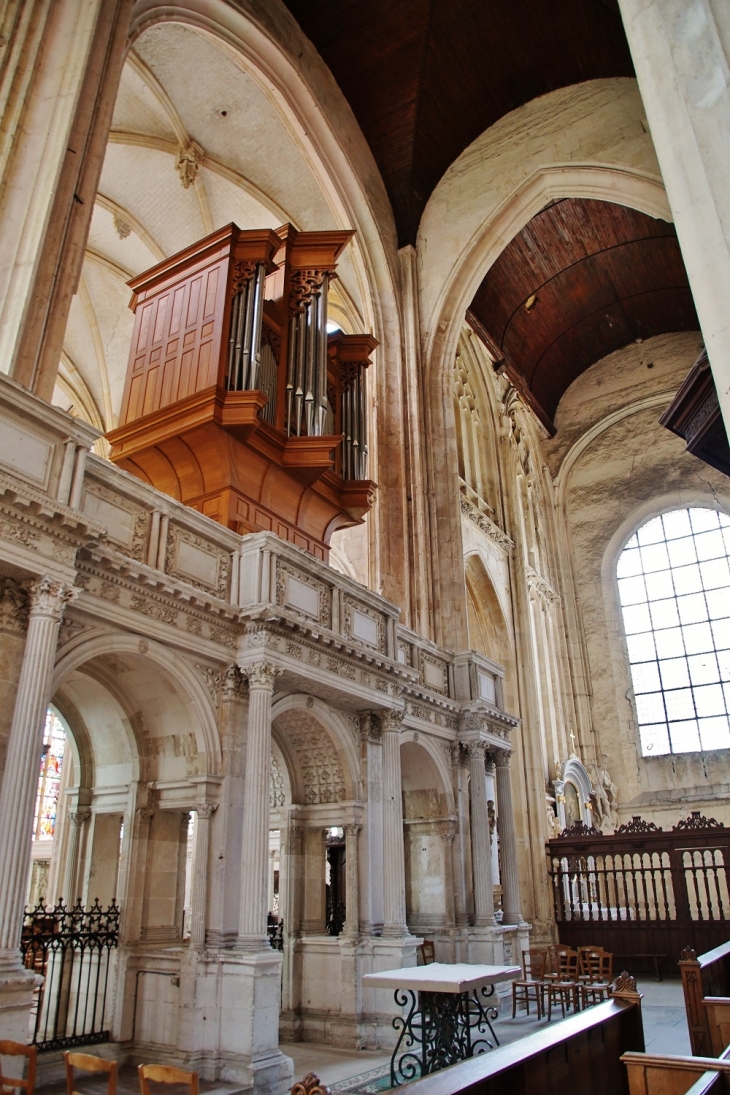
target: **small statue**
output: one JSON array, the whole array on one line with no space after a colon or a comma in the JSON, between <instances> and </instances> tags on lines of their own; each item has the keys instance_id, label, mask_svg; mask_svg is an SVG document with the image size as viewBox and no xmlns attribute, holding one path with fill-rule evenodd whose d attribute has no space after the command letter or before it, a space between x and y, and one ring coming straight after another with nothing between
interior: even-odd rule
<instances>
[{"instance_id":1,"label":"small statue","mask_svg":"<svg viewBox=\"0 0 730 1095\"><path fill-rule=\"evenodd\" d=\"M619 819L617 808L618 789L612 780L607 768L608 753L601 753L602 767L595 761L591 762L593 781L592 797L597 827L607 832L618 827Z\"/></svg>"}]
</instances>

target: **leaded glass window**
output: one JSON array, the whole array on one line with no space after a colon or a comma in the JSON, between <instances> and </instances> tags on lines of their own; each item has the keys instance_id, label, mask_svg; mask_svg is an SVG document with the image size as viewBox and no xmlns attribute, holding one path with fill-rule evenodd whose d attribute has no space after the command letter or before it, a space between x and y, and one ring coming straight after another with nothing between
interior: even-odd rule
<instances>
[{"instance_id":1,"label":"leaded glass window","mask_svg":"<svg viewBox=\"0 0 730 1095\"><path fill-rule=\"evenodd\" d=\"M730 748L730 517L708 508L681 508L663 514L643 524L627 543L617 563L617 576L643 755L653 755Z\"/></svg>"},{"instance_id":2,"label":"leaded glass window","mask_svg":"<svg viewBox=\"0 0 730 1095\"><path fill-rule=\"evenodd\" d=\"M54 837L64 752L66 741L66 735L60 720L50 708L47 713L44 734L43 748L40 760L40 769L33 830L33 840L48 840Z\"/></svg>"}]
</instances>

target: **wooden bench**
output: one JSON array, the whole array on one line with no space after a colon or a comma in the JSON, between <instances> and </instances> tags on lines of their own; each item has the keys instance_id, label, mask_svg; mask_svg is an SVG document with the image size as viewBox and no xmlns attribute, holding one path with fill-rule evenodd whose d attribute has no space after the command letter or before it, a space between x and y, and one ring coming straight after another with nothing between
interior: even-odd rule
<instances>
[{"instance_id":1,"label":"wooden bench","mask_svg":"<svg viewBox=\"0 0 730 1095\"><path fill-rule=\"evenodd\" d=\"M718 1056L730 1040L722 1032L722 1026L730 1024L730 1009L727 1002L730 997L730 941L699 956L689 948L685 948L679 961L692 1053L696 1056Z\"/></svg>"},{"instance_id":2,"label":"wooden bench","mask_svg":"<svg viewBox=\"0 0 730 1095\"><path fill-rule=\"evenodd\" d=\"M622 963L618 960L627 960L633 962L635 960L648 960L653 963L655 972L655 978L658 983L662 980L661 967L661 963L667 959L667 954L649 952L645 953L637 953L623 954L619 953L614 955L619 969Z\"/></svg>"},{"instance_id":3,"label":"wooden bench","mask_svg":"<svg viewBox=\"0 0 730 1095\"><path fill-rule=\"evenodd\" d=\"M627 1068L630 1095L706 1095L710 1092L717 1093L727 1091L730 1078L730 1049L720 1059L666 1055L654 1055L632 1052L625 1053L621 1059Z\"/></svg>"},{"instance_id":4,"label":"wooden bench","mask_svg":"<svg viewBox=\"0 0 730 1095\"><path fill-rule=\"evenodd\" d=\"M633 979L622 975L615 983L614 994L610 1000L519 1040L407 1084L408 1095L455 1095L462 1092L473 1095L629 1095L628 1076L620 1057L627 1052L644 1050L644 1041L640 1001Z\"/></svg>"}]
</instances>

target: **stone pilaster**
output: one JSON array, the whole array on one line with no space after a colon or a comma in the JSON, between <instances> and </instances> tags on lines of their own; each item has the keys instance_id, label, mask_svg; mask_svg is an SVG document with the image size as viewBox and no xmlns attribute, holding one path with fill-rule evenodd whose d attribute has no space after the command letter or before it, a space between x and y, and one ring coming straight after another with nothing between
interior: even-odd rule
<instances>
[{"instance_id":1,"label":"stone pilaster","mask_svg":"<svg viewBox=\"0 0 730 1095\"><path fill-rule=\"evenodd\" d=\"M249 690L249 709L243 813L243 847L239 936L237 946L239 950L256 951L268 948L267 925L271 742L271 707L275 680L280 671L271 664L262 661L248 667L243 671L248 680Z\"/></svg>"},{"instance_id":2,"label":"stone pilaster","mask_svg":"<svg viewBox=\"0 0 730 1095\"><path fill-rule=\"evenodd\" d=\"M383 748L383 856L384 936L399 937L409 934L406 922L405 875L401 768L400 755L400 737L403 711L391 711L381 717Z\"/></svg>"},{"instance_id":3,"label":"stone pilaster","mask_svg":"<svg viewBox=\"0 0 730 1095\"><path fill-rule=\"evenodd\" d=\"M68 836L66 844L64 870L60 893L68 906L73 905L80 896L78 881L79 854L82 843L83 831L91 816L89 808L66 812L65 822L68 827Z\"/></svg>"},{"instance_id":4,"label":"stone pilaster","mask_svg":"<svg viewBox=\"0 0 730 1095\"><path fill-rule=\"evenodd\" d=\"M469 812L469 776L470 760L468 746L458 743L452 747L453 777L454 794L457 812L457 829L453 847L452 860L453 864L455 921L457 929L466 929L473 911L470 821Z\"/></svg>"},{"instance_id":5,"label":"stone pilaster","mask_svg":"<svg viewBox=\"0 0 730 1095\"><path fill-rule=\"evenodd\" d=\"M190 945L193 950L201 950L205 949L207 912L208 878L208 867L210 843L210 820L217 806L208 802L196 805L196 814L195 841L193 855L193 874L191 896L191 922Z\"/></svg>"},{"instance_id":6,"label":"stone pilaster","mask_svg":"<svg viewBox=\"0 0 730 1095\"><path fill-rule=\"evenodd\" d=\"M358 835L363 827L359 824L349 823L344 826L346 841L345 857L346 861L346 915L345 934L354 937L359 936L359 875L358 852Z\"/></svg>"},{"instance_id":7,"label":"stone pilaster","mask_svg":"<svg viewBox=\"0 0 730 1095\"><path fill-rule=\"evenodd\" d=\"M495 754L498 824L501 853L503 900L503 924L522 924L522 919L516 843L510 772L510 752L500 751Z\"/></svg>"},{"instance_id":8,"label":"stone pilaster","mask_svg":"<svg viewBox=\"0 0 730 1095\"><path fill-rule=\"evenodd\" d=\"M32 825L38 778L38 762L42 749L43 732L50 695L52 674L59 628L65 607L79 594L77 590L45 576L31 586L27 637L11 726L0 798L0 971L21 971L19 948L25 897L25 889L31 850Z\"/></svg>"},{"instance_id":9,"label":"stone pilaster","mask_svg":"<svg viewBox=\"0 0 730 1095\"><path fill-rule=\"evenodd\" d=\"M474 893L475 927L490 926L494 924L494 919L489 822L486 792L485 751L484 743L474 741L470 746L470 797L472 861Z\"/></svg>"}]
</instances>

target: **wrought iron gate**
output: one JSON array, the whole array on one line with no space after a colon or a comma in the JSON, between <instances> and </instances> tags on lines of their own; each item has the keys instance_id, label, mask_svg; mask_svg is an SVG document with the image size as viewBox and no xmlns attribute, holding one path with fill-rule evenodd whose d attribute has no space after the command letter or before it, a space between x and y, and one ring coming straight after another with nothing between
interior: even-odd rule
<instances>
[{"instance_id":1,"label":"wrought iron gate","mask_svg":"<svg viewBox=\"0 0 730 1095\"><path fill-rule=\"evenodd\" d=\"M110 1038L110 1032L107 1028L111 954L118 947L120 910L114 899L108 909L103 909L97 900L87 910L79 902L69 910L62 901L49 910L42 903L26 910L21 945L24 966L43 976L43 983L38 991L32 1042L40 1048L51 1049L104 1042Z\"/></svg>"}]
</instances>

